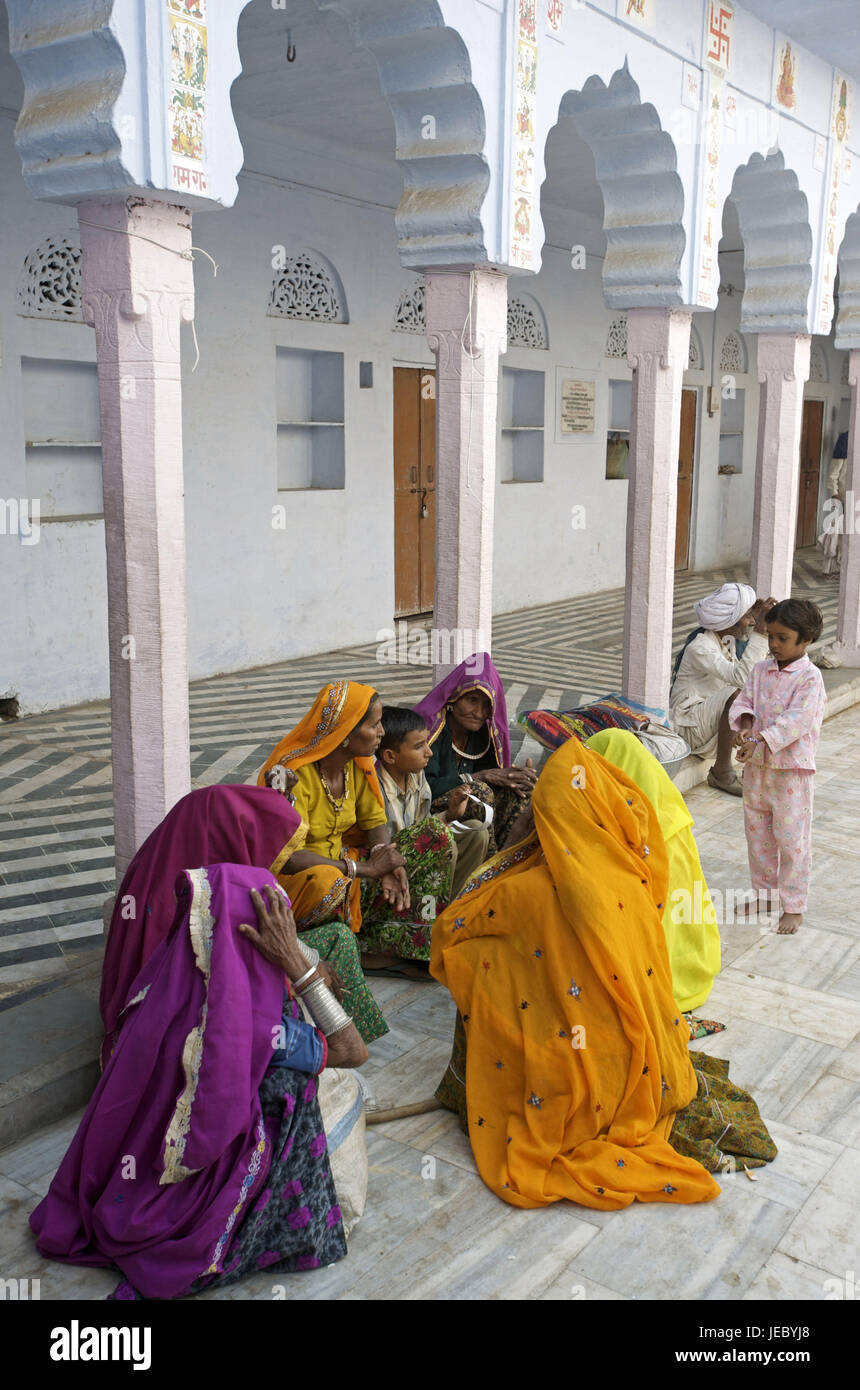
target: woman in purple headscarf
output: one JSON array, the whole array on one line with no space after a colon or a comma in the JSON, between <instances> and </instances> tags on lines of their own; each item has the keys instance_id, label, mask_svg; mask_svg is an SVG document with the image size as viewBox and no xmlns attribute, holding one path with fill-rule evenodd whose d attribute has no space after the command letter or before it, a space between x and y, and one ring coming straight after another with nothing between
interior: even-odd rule
<instances>
[{"instance_id":1,"label":"woman in purple headscarf","mask_svg":"<svg viewBox=\"0 0 860 1390\"><path fill-rule=\"evenodd\" d=\"M73 1264L115 1266L124 1277L113 1297L169 1299L240 1279L259 1270L302 1270L329 1264L347 1254L342 1219L331 1174L314 1076L327 1065L358 1066L368 1056L363 1042L300 948L287 899L269 871L221 864L183 872L177 885L177 912L169 937L157 947L134 982L120 1020L116 1044L74 1138L47 1195L30 1218L41 1255ZM301 997L318 1027L302 1022L296 998ZM246 924L254 906L259 930Z\"/></svg>"},{"instance_id":2,"label":"woman in purple headscarf","mask_svg":"<svg viewBox=\"0 0 860 1390\"><path fill-rule=\"evenodd\" d=\"M523 767L511 767L507 711L503 684L488 653L475 653L459 665L414 708L428 725L432 754L425 771L434 799L432 810L443 803L451 789L462 781L473 782L472 791L480 800L494 807L490 851L503 846L511 825L529 803L536 776L530 758Z\"/></svg>"},{"instance_id":3,"label":"woman in purple headscarf","mask_svg":"<svg viewBox=\"0 0 860 1390\"><path fill-rule=\"evenodd\" d=\"M110 1054L120 1014L129 996L130 986L155 949L166 939L175 917L174 885L182 868L226 862L269 869L276 877L293 854L303 846L307 829L288 797L271 788L228 784L196 789L181 799L142 844L126 872L115 901L102 970L100 1009L105 1029L102 1065ZM350 1016L357 1018L366 1042L389 1031L363 978L353 933L334 924L303 933L303 939L323 957L323 973L330 963L329 982L345 990L343 1001Z\"/></svg>"}]
</instances>

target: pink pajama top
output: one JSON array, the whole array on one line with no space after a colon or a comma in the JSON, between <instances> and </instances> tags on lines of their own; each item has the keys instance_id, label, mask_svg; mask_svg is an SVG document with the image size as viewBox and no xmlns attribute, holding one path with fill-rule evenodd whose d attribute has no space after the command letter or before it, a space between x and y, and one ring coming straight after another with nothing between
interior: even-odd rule
<instances>
[{"instance_id":1,"label":"pink pajama top","mask_svg":"<svg viewBox=\"0 0 860 1390\"><path fill-rule=\"evenodd\" d=\"M737 732L744 714L754 715L751 732L765 740L755 746L747 765L769 766L776 769L815 770L815 755L826 704L826 693L821 673L806 655L780 669L775 658L770 657L754 665L743 688L730 708L729 723Z\"/></svg>"}]
</instances>

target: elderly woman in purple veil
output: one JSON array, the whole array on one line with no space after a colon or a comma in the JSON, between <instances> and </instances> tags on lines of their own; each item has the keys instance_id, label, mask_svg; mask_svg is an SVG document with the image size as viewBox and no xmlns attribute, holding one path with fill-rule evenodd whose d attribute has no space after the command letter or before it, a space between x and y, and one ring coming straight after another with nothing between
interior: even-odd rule
<instances>
[{"instance_id":1,"label":"elderly woman in purple veil","mask_svg":"<svg viewBox=\"0 0 860 1390\"><path fill-rule=\"evenodd\" d=\"M528 804L537 778L530 759L523 767L512 767L507 711L503 684L488 653L475 653L459 665L414 708L424 718L430 732L431 757L425 771L434 798L431 810L441 806L451 789L463 780L475 784L469 789L483 802L495 808L490 840L490 852L503 845L511 825Z\"/></svg>"},{"instance_id":2,"label":"elderly woman in purple veil","mask_svg":"<svg viewBox=\"0 0 860 1390\"><path fill-rule=\"evenodd\" d=\"M47 1195L30 1218L41 1255L74 1264L114 1266L124 1277L113 1297L170 1299L259 1272L304 1270L330 1264L346 1255L346 1243L318 1100L316 1075L327 1065L359 1066L368 1052L352 1023L319 977L316 961L299 944L287 899L268 871L228 863L180 874L173 930L148 959L129 991L114 1047L91 1101ZM317 1026L303 1022L296 1000L300 997ZM257 930L246 922L256 911Z\"/></svg>"}]
</instances>

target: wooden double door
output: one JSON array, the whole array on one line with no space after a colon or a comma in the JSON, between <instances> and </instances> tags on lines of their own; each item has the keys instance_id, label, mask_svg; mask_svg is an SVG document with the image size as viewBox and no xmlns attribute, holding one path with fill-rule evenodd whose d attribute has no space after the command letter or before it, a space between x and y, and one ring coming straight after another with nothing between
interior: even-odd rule
<instances>
[{"instance_id":1,"label":"wooden double door","mask_svg":"<svg viewBox=\"0 0 860 1390\"><path fill-rule=\"evenodd\" d=\"M809 400L803 402L800 454L800 467L796 543L796 547L800 548L814 545L816 541L824 404L823 400Z\"/></svg>"},{"instance_id":2,"label":"wooden double door","mask_svg":"<svg viewBox=\"0 0 860 1390\"><path fill-rule=\"evenodd\" d=\"M395 617L404 617L433 611L434 602L435 558L436 422L436 374L432 369L394 367L394 483Z\"/></svg>"},{"instance_id":3,"label":"wooden double door","mask_svg":"<svg viewBox=\"0 0 860 1390\"><path fill-rule=\"evenodd\" d=\"M393 396L394 412L394 483L395 617L406 617L433 611L435 571L436 416L436 375L432 369L395 367ZM688 569L693 495L698 392L691 388L682 392L678 469L675 569Z\"/></svg>"}]
</instances>

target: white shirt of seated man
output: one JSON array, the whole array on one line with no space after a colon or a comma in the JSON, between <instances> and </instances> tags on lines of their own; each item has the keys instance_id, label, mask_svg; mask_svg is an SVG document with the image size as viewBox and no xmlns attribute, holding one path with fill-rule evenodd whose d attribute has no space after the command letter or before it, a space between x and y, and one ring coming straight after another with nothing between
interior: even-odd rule
<instances>
[{"instance_id":1,"label":"white shirt of seated man","mask_svg":"<svg viewBox=\"0 0 860 1390\"><path fill-rule=\"evenodd\" d=\"M678 729L698 723L701 705L719 695L728 698L732 691L741 689L754 665L768 656L768 646L762 613L753 588L746 584L728 583L696 604L694 610L700 626L706 629L693 639L685 650L671 691L670 702L673 723ZM742 657L736 656L735 639L749 634L748 644Z\"/></svg>"}]
</instances>

